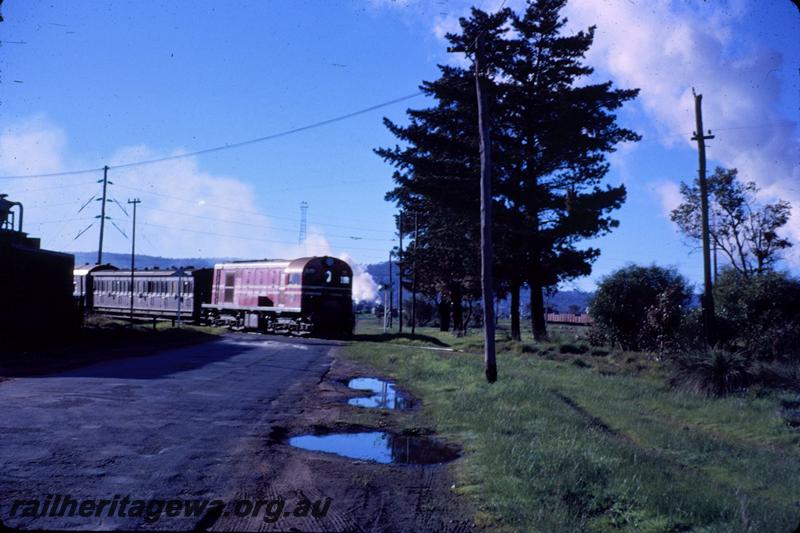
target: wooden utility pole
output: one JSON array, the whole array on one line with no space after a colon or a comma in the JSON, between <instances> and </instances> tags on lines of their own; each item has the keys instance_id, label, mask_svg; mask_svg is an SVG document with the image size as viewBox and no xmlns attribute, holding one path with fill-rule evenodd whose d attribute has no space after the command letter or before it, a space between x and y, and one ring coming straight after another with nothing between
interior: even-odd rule
<instances>
[{"instance_id":1,"label":"wooden utility pole","mask_svg":"<svg viewBox=\"0 0 800 533\"><path fill-rule=\"evenodd\" d=\"M388 312L389 308L388 299L388 283L382 287L383 289L383 302L384 306L383 313L384 314L383 319L383 331L385 335L387 333L388 325Z\"/></svg>"},{"instance_id":2,"label":"wooden utility pole","mask_svg":"<svg viewBox=\"0 0 800 533\"><path fill-rule=\"evenodd\" d=\"M702 94L696 94L693 88L693 93L695 100L696 128L692 140L697 140L699 160L699 178L701 202L701 214L704 282L703 309L705 341L708 346L712 346L716 343L715 322L715 310L712 287L709 219L708 188L706 178L706 163L705 140L715 138L708 131L709 135L703 135L702 108Z\"/></svg>"},{"instance_id":3,"label":"wooden utility pole","mask_svg":"<svg viewBox=\"0 0 800 533\"><path fill-rule=\"evenodd\" d=\"M101 181L103 185L101 203L100 226L99 239L98 254L97 265L102 264L103 243L104 235L104 225L106 217L107 190L108 180L107 175L109 168L106 164L103 169L104 173L103 178Z\"/></svg>"},{"instance_id":4,"label":"wooden utility pole","mask_svg":"<svg viewBox=\"0 0 800 533\"><path fill-rule=\"evenodd\" d=\"M399 325L399 329L398 331L401 335L403 331L403 213L400 211L399 218L399 254L398 258L399 280L399 307L398 311Z\"/></svg>"},{"instance_id":5,"label":"wooden utility pole","mask_svg":"<svg viewBox=\"0 0 800 533\"><path fill-rule=\"evenodd\" d=\"M492 383L496 381L497 375L495 352L495 326L492 269L493 256L492 237L491 147L488 110L482 85L483 72L482 67L483 40L481 34L476 38L476 47L474 63L478 113L478 122L480 138L481 188L481 270L483 301L484 325L484 345L485 374L488 382Z\"/></svg>"},{"instance_id":6,"label":"wooden utility pole","mask_svg":"<svg viewBox=\"0 0 800 533\"><path fill-rule=\"evenodd\" d=\"M710 212L711 218L711 236L713 240L713 246L712 250L713 260L713 284L716 285L718 276L718 253L716 233L716 225L715 218L713 210Z\"/></svg>"},{"instance_id":7,"label":"wooden utility pole","mask_svg":"<svg viewBox=\"0 0 800 533\"><path fill-rule=\"evenodd\" d=\"M388 300L389 322L389 329L393 328L393 318L392 314L393 308L393 286L392 267L393 259L392 261L393 254L390 249L389 256L388 270L388 274L389 282L388 280L389 296Z\"/></svg>"},{"instance_id":8,"label":"wooden utility pole","mask_svg":"<svg viewBox=\"0 0 800 533\"><path fill-rule=\"evenodd\" d=\"M136 197L135 199L129 199L127 203L133 205L132 230L132 236L131 261L130 292L130 320L132 325L134 321L134 311L135 289L135 279L134 275L135 265L135 247L136 225L136 221L137 205L142 201Z\"/></svg>"},{"instance_id":9,"label":"wooden utility pole","mask_svg":"<svg viewBox=\"0 0 800 533\"><path fill-rule=\"evenodd\" d=\"M417 272L416 268L417 262L418 238L418 216L416 212L414 214L414 253L412 279L412 308L411 325L412 335L415 335L416 317L416 311L417 303L416 299L417 295Z\"/></svg>"}]
</instances>

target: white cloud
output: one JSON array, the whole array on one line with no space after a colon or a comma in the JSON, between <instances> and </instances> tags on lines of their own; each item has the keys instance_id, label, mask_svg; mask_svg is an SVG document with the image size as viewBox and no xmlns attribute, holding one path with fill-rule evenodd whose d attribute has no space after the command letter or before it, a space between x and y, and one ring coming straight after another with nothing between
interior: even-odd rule
<instances>
[{"instance_id":1,"label":"white cloud","mask_svg":"<svg viewBox=\"0 0 800 533\"><path fill-rule=\"evenodd\" d=\"M0 132L0 169L4 175L21 175L52 172L60 170L62 166L61 154L65 145L65 135L60 129L56 128L42 115L37 115L9 126L4 131Z\"/></svg>"},{"instance_id":2,"label":"white cloud","mask_svg":"<svg viewBox=\"0 0 800 533\"><path fill-rule=\"evenodd\" d=\"M115 184L109 187L111 196L121 201L130 197L140 197L142 202L139 206L141 229L144 237L142 252L174 257L220 256L227 257L263 257L268 255L272 244L265 239L277 239L269 229L271 220L259 210L256 192L251 185L232 177L211 174L200 169L195 158L186 158L132 168L112 169L110 175ZM158 153L144 146L120 149L110 160L119 162L151 159L169 154ZM111 245L124 246L121 236L116 236ZM115 211L117 218L129 222L120 212Z\"/></svg>"},{"instance_id":3,"label":"white cloud","mask_svg":"<svg viewBox=\"0 0 800 533\"><path fill-rule=\"evenodd\" d=\"M667 181L659 181L652 184L652 189L656 194L661 204L663 216L668 219L672 210L678 207L682 200L678 183Z\"/></svg>"},{"instance_id":4,"label":"white cloud","mask_svg":"<svg viewBox=\"0 0 800 533\"><path fill-rule=\"evenodd\" d=\"M702 6L702 13L683 8L665 0L655 0L645 5L621 1L601 2L590 0L572 0L567 9L572 28L585 28L594 23L598 26L595 44L590 53L589 62L606 70L620 86L641 88L639 100L645 113L645 127L653 137L681 134L676 139L695 149L686 133L695 130L692 85L703 95L704 126L717 137L708 144L709 169L716 162L724 166L739 168L741 179L754 181L770 194L765 199L783 198L800 207L800 143L796 123L781 116L777 109L781 88L777 77L769 74L782 66L781 53L767 48L737 44L730 36L746 34L747 12L741 1ZM800 213L795 213L787 228L795 243L800 242ZM674 190L661 183L658 188L662 202L674 201ZM800 254L794 257L800 265Z\"/></svg>"},{"instance_id":5,"label":"white cloud","mask_svg":"<svg viewBox=\"0 0 800 533\"><path fill-rule=\"evenodd\" d=\"M347 261L354 270L354 300L373 301L378 287L368 272L344 250L334 251L321 228L311 225L304 243L291 242L296 235L290 227L292 222L274 223L258 204L257 195L252 185L233 177L212 174L201 169L196 159L190 157L150 165L110 170L109 177L108 198L119 201L107 203L107 214L113 218L105 227L104 250L127 253L131 243L113 225L130 236L131 219L121 209L130 211L129 198L140 197L137 214L137 253L179 258L184 257L293 258L305 256L335 255ZM95 250L97 245L99 204L96 200L89 202L80 214L76 211L89 199L100 195L100 173L84 175L2 181L0 191L25 204L25 231L42 238L43 247L56 250ZM0 175L28 174L65 171L66 134L40 115L0 130ZM145 145L118 149L110 159L111 165L178 154L157 152ZM70 169L98 166L70 159ZM91 224L92 228L75 241L74 236Z\"/></svg>"},{"instance_id":6,"label":"white cloud","mask_svg":"<svg viewBox=\"0 0 800 533\"><path fill-rule=\"evenodd\" d=\"M785 68L780 51L750 43L758 38L751 26L750 9L761 9L741 0L682 4L668 0L633 2L626 0L570 0L563 14L569 18L568 31L578 31L597 25L595 43L588 53L587 63L597 68L596 79L611 79L620 87L642 89L635 109L641 109L640 122L633 128L651 138L670 136L662 141L665 146L682 145L694 151L695 146L689 138L695 126L692 86L703 95L704 126L717 136L708 144L709 170L716 164L738 168L742 179L755 181L765 191L764 200L779 198L790 201L796 209L786 230L795 242L794 261L800 265L800 140L796 121L782 117L777 108L782 88L775 72ZM487 12L499 8L497 0L469 1L450 0L447 15L425 20L434 35L442 41L446 32L458 30L458 17L468 15L470 5L474 4ZM627 157L635 157L636 151L623 149L609 158L617 170ZM675 196L668 186L660 183L661 200L671 202ZM505 5L520 13L524 6L523 0L509 0ZM442 53L446 61L458 63L462 58Z\"/></svg>"}]
</instances>

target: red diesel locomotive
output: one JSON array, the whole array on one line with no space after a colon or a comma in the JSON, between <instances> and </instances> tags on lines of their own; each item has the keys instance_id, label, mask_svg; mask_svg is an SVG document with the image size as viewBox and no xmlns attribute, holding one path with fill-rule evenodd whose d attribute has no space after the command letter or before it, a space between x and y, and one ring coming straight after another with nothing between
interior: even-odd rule
<instances>
[{"instance_id":1,"label":"red diesel locomotive","mask_svg":"<svg viewBox=\"0 0 800 533\"><path fill-rule=\"evenodd\" d=\"M203 320L210 324L225 325L238 329L253 329L269 332L313 333L318 334L351 335L355 322L352 304L353 271L347 263L337 258L325 256L321 257L308 257L287 261L279 260L245 261L217 264L214 269L210 302L202 305Z\"/></svg>"}]
</instances>

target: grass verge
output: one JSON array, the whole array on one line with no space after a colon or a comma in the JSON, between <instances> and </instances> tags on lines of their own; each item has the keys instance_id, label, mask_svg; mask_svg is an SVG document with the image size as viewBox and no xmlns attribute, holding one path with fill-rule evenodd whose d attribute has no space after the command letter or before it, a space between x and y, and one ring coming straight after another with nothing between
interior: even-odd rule
<instances>
[{"instance_id":1,"label":"grass verge","mask_svg":"<svg viewBox=\"0 0 800 533\"><path fill-rule=\"evenodd\" d=\"M456 466L456 491L470 499L480 524L512 531L629 531L793 531L800 521L800 431L784 423L779 393L710 398L665 386L657 365L633 354L559 350L559 343L512 343L499 336L499 381L491 386L484 381L478 334L459 339L425 328L417 328L423 336L394 340L391 335L374 343L375 325L366 323L356 341L346 348L345 355L395 379L424 402L423 416L434 423L437 433L464 446L466 454ZM423 349L425 336L437 339L431 346L449 345L464 352Z\"/></svg>"}]
</instances>

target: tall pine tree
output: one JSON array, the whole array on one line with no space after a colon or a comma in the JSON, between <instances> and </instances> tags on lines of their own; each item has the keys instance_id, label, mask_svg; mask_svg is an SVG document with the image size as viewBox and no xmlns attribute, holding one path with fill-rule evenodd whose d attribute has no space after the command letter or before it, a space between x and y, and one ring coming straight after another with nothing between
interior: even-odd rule
<instances>
[{"instance_id":1,"label":"tall pine tree","mask_svg":"<svg viewBox=\"0 0 800 533\"><path fill-rule=\"evenodd\" d=\"M526 277L531 290L532 328L536 339L546 336L544 309L544 291L562 281L590 273L592 263L600 253L594 248L577 248L581 240L603 235L619 224L609 214L624 202L626 192L624 186L613 187L600 185L608 170L606 156L619 142L639 140L639 136L632 131L618 126L613 112L638 94L638 90L615 90L610 82L581 84L594 70L582 62L593 41L595 27L570 35L561 35L567 20L559 16L567 0L538 0L529 3L522 15L512 15L514 59L504 73L506 104L512 118L509 127L516 144L516 165L508 177L508 197L524 214L524 246L527 257Z\"/></svg>"},{"instance_id":2,"label":"tall pine tree","mask_svg":"<svg viewBox=\"0 0 800 533\"><path fill-rule=\"evenodd\" d=\"M531 1L520 16L507 9L491 15L473 8L470 18L461 19L461 33L446 35L454 50L464 51L469 57L477 35L481 33L487 55L482 60L489 70L486 86L491 116L493 163L495 265L499 293L512 293L512 336L519 339L519 289L526 281L532 292L532 327L536 338L545 337L544 291L565 280L588 274L600 250L578 247L581 240L605 234L619 224L609 214L625 200L625 187L601 186L609 167L605 157L619 142L639 140L635 133L616 124L615 109L636 96L638 90L617 90L609 83L579 84L593 72L581 61L593 42L594 28L572 35L561 35L566 21L559 16L566 0ZM472 71L454 66L440 66L441 78L423 83L422 90L437 101L432 108L408 111L410 125L402 127L385 119L386 126L404 145L375 150L396 168L394 179L397 185L386 197L408 211L417 211L420 222L420 243L416 247L418 272L424 272L426 287L440 293L440 300L451 300L456 313L463 297L474 297L478 287L480 174L476 98Z\"/></svg>"},{"instance_id":3,"label":"tall pine tree","mask_svg":"<svg viewBox=\"0 0 800 533\"><path fill-rule=\"evenodd\" d=\"M436 105L425 109L407 111L410 121L407 126L400 126L384 118L385 126L404 144L389 148L379 148L375 152L396 168L393 177L397 185L387 196L387 200L396 202L403 211L418 213L420 242L408 247L404 255L407 264L416 260L418 279L429 296L437 292L439 303L452 304L453 328L457 331L464 330L462 302L480 297L479 233L480 165L478 143L477 106L473 73L460 67L440 65L440 79L422 83L421 90L436 101ZM492 16L476 10L469 32L476 36L478 26L484 30L487 42L499 45L506 43L498 35L504 32L503 26L511 13L507 10ZM488 45L488 49L495 57L502 58L506 55ZM440 323L446 323L445 317L440 317Z\"/></svg>"}]
</instances>

